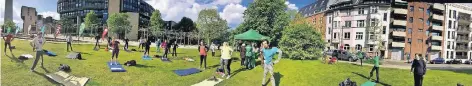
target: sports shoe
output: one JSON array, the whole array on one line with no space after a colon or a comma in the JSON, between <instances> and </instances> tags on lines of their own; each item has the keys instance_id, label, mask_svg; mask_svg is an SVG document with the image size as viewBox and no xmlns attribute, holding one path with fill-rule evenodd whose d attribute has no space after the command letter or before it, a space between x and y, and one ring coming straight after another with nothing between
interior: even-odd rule
<instances>
[{"instance_id":1,"label":"sports shoe","mask_svg":"<svg viewBox=\"0 0 472 86\"><path fill-rule=\"evenodd\" d=\"M232 75L227 75L227 78L225 79L229 79L231 76Z\"/></svg>"}]
</instances>

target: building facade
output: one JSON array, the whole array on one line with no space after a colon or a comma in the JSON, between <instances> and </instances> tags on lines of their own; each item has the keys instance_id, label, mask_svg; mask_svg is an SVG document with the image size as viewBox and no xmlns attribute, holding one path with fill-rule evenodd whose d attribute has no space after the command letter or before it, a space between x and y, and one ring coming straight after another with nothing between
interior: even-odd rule
<instances>
[{"instance_id":1,"label":"building facade","mask_svg":"<svg viewBox=\"0 0 472 86\"><path fill-rule=\"evenodd\" d=\"M13 0L5 0L5 7L4 11L5 9L4 13L4 17L2 18L4 18L4 22L8 21L8 20L12 21L13 19Z\"/></svg>"},{"instance_id":2,"label":"building facade","mask_svg":"<svg viewBox=\"0 0 472 86\"><path fill-rule=\"evenodd\" d=\"M37 17L37 13L36 8L24 6L22 6L21 9L21 17L23 21L23 25L22 25L24 29L22 30L23 34L30 34L30 32L32 33L37 31L36 28Z\"/></svg>"},{"instance_id":3,"label":"building facade","mask_svg":"<svg viewBox=\"0 0 472 86\"><path fill-rule=\"evenodd\" d=\"M456 59L466 60L467 59L471 59L472 52L471 49L471 34L472 36L471 29L471 21L472 8L465 5L453 3L447 3L445 6L445 15L444 13L445 21L445 25L444 23L445 29L445 37L447 45L443 47L447 50L443 51L446 54L442 56L447 60Z\"/></svg>"},{"instance_id":4,"label":"building facade","mask_svg":"<svg viewBox=\"0 0 472 86\"><path fill-rule=\"evenodd\" d=\"M309 5L305 6L299 10L299 13L305 17L306 17L307 21L314 26L313 29L317 30L315 31L321 32L322 38L324 40L325 40L325 36L326 32L325 28L326 24L326 18L324 17L325 15L324 13L327 8L328 8L328 4L330 0L317 0L316 2Z\"/></svg>"},{"instance_id":5,"label":"building facade","mask_svg":"<svg viewBox=\"0 0 472 86\"><path fill-rule=\"evenodd\" d=\"M374 50L379 49L380 51L379 55L383 56L387 54L386 51L389 47L379 48L380 46L386 46L388 42L387 31L389 30L390 12L390 4L389 0L340 0L336 2L329 6L329 10L327 10L325 14L327 31L326 36L326 41L330 43L330 49L340 49L349 51L353 52L358 51L363 51L367 52L370 56L374 55Z\"/></svg>"}]
</instances>

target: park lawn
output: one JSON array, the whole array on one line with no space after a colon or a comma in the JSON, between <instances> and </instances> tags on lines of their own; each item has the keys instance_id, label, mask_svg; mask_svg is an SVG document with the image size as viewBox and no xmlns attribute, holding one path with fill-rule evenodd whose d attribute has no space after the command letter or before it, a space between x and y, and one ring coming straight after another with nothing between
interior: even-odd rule
<instances>
[{"instance_id":1,"label":"park lawn","mask_svg":"<svg viewBox=\"0 0 472 86\"><path fill-rule=\"evenodd\" d=\"M44 56L44 69L38 64L35 70L38 72L30 72L29 70L33 61L32 59L21 61L14 59L23 54L34 54L27 41L16 40L12 43L18 48L14 50L14 57L8 52L6 57L2 50L1 61L1 85L10 86L28 86L32 85L39 86L50 86L57 83L47 79L44 75L46 73L52 73L58 71L59 64L67 64L71 66L72 71L70 72L72 75L91 78L87 85L92 86L121 86L125 85L140 86L144 86L148 85L155 86L188 86L197 83L214 75L215 68L219 66L219 58L209 56L207 60L209 69L202 71L204 72L186 76L179 76L174 74L172 70L188 68L198 68L199 62L199 57L196 49L178 49L179 54L177 58L171 58L173 63L165 63L158 59L143 61L141 58L143 52L133 52L131 53L120 51L119 60L121 64L128 60L136 60L139 66L125 67L128 72L118 73L111 73L107 66L106 62L110 60L111 52L105 52L103 48L99 51L92 51L93 45L73 45L74 50L82 52L84 60L75 60L64 58L68 53L65 48L65 44L59 44L47 43L44 48L55 52L59 55L55 57ZM296 60L282 59L281 62L275 65L275 71L276 83L282 86L332 86L337 84L346 78L350 78L360 84L367 81L366 77L368 77L371 66L360 66L344 63L338 63L334 65L323 64L317 60L304 60L306 61ZM242 69L238 60L234 60L231 66L232 77L218 84L220 86L253 86L262 84L262 77L263 69L259 66L252 70L246 70ZM472 85L472 74L470 73L436 70L428 70L424 80L424 86L448 86L455 85L459 82L466 85ZM407 86L413 85L413 76L409 74L409 70L394 69L388 68L380 68L380 85ZM194 58L195 62L188 62L181 59L184 57ZM151 48L152 55L156 55L156 48ZM238 53L234 53L233 58L238 58Z\"/></svg>"}]
</instances>

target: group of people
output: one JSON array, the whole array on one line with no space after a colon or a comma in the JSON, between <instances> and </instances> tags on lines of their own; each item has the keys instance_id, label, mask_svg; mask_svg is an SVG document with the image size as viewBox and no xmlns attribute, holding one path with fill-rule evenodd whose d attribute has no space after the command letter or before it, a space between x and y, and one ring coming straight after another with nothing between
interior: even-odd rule
<instances>
[{"instance_id":1,"label":"group of people","mask_svg":"<svg viewBox=\"0 0 472 86\"><path fill-rule=\"evenodd\" d=\"M247 69L253 69L255 66L255 60L258 53L259 55L259 48L257 48L255 43L249 44L251 43L239 43L241 44L240 49L241 66L245 67Z\"/></svg>"}]
</instances>

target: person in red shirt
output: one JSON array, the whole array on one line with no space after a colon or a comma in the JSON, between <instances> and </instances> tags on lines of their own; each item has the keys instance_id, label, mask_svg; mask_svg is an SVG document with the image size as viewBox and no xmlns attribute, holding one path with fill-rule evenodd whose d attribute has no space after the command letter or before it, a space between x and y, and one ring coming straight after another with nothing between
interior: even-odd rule
<instances>
[{"instance_id":1,"label":"person in red shirt","mask_svg":"<svg viewBox=\"0 0 472 86\"><path fill-rule=\"evenodd\" d=\"M198 48L200 56L200 68L202 68L203 61L204 63L204 69L206 69L206 63L207 65L206 58L207 54L206 53L208 50L208 48L203 42L203 41L200 42L200 46Z\"/></svg>"},{"instance_id":2,"label":"person in red shirt","mask_svg":"<svg viewBox=\"0 0 472 86\"><path fill-rule=\"evenodd\" d=\"M161 45L161 49L162 47L164 49L164 53L162 57L165 58L167 58L168 50L167 44L167 40L164 40Z\"/></svg>"},{"instance_id":3,"label":"person in red shirt","mask_svg":"<svg viewBox=\"0 0 472 86\"><path fill-rule=\"evenodd\" d=\"M12 34L10 33L6 36L6 40L4 36L3 39L5 42L4 46L5 45L4 49L4 53L7 53L6 52L6 48L8 47L9 48L11 53L12 53L11 44L11 40L12 42L14 38ZM8 46L7 47L7 45L8 45ZM5 54L5 55L6 55L7 54Z\"/></svg>"}]
</instances>

